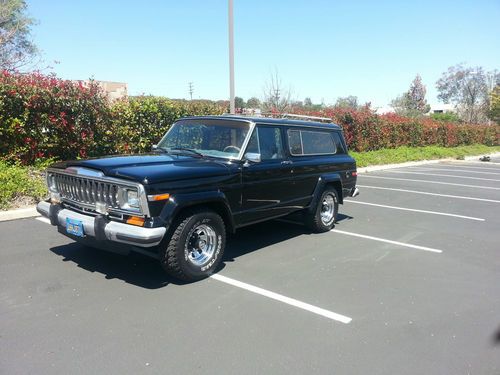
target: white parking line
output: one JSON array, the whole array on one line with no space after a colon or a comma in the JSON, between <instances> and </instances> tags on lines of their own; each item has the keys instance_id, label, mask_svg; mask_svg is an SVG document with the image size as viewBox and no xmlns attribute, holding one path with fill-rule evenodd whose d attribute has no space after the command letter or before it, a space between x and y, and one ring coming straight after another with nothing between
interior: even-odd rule
<instances>
[{"instance_id":1,"label":"white parking line","mask_svg":"<svg viewBox=\"0 0 500 375\"><path fill-rule=\"evenodd\" d=\"M352 320L352 318L303 302L256 286L233 279L219 274L212 274L211 278L230 285L255 293L275 300L313 313L348 325Z\"/></svg>"},{"instance_id":2,"label":"white parking line","mask_svg":"<svg viewBox=\"0 0 500 375\"><path fill-rule=\"evenodd\" d=\"M493 179L477 177L461 176L457 175L441 174L436 173L418 172L391 170L389 170L385 171L388 172L392 173L409 174L424 175L431 176L448 177L464 179L469 179L487 181L491 181L500 182L500 179Z\"/></svg>"},{"instance_id":3,"label":"white parking line","mask_svg":"<svg viewBox=\"0 0 500 375\"><path fill-rule=\"evenodd\" d=\"M257 294L282 302L327 318L347 324L351 323L352 318L312 305L289 297L248 284L228 277L217 274L209 276L212 278L221 282L250 291ZM50 224L50 220L44 217L38 217L35 219L48 224Z\"/></svg>"},{"instance_id":4,"label":"white parking line","mask_svg":"<svg viewBox=\"0 0 500 375\"><path fill-rule=\"evenodd\" d=\"M442 165L457 167L465 167L475 169L480 169L497 171L500 170L500 168L494 167L490 168L483 165L488 165L484 163L486 162L482 162L476 161L478 162L470 161L460 161L456 160L458 161L454 161L451 163L444 164ZM487 164L489 164L500 165L500 163L491 163L491 162ZM481 166L476 165L481 163ZM473 163L472 165L469 163Z\"/></svg>"},{"instance_id":5,"label":"white parking line","mask_svg":"<svg viewBox=\"0 0 500 375\"><path fill-rule=\"evenodd\" d=\"M394 180L406 181L417 182L431 183L435 184L448 185L464 187L477 188L483 189L500 190L500 188L498 187L490 187L475 185L467 185L456 183L441 182L437 181L426 180L412 179L400 178L388 177L376 176L365 174L361 177L385 179ZM358 178L360 177L358 174Z\"/></svg>"},{"instance_id":6,"label":"white parking line","mask_svg":"<svg viewBox=\"0 0 500 375\"><path fill-rule=\"evenodd\" d=\"M36 220L43 222L47 224L50 224L50 220L48 218L44 217L36 217Z\"/></svg>"},{"instance_id":7,"label":"white parking line","mask_svg":"<svg viewBox=\"0 0 500 375\"><path fill-rule=\"evenodd\" d=\"M344 202L373 206L392 209L399 210L417 212L437 215L454 217L464 219L479 221L486 221L482 218L472 217L461 215L432 211L416 209L400 207L387 205L378 204L366 202L355 200L348 200L344 199Z\"/></svg>"},{"instance_id":8,"label":"white parking line","mask_svg":"<svg viewBox=\"0 0 500 375\"><path fill-rule=\"evenodd\" d=\"M419 191L403 189L393 188L382 187L366 185L362 185L356 184L356 186L365 188L374 189L386 190L403 192L419 194L425 195L445 197L450 198L470 200L487 202L494 203L500 203L500 200L496 200L480 198L453 195L445 194L434 193Z\"/></svg>"},{"instance_id":9,"label":"white parking line","mask_svg":"<svg viewBox=\"0 0 500 375\"><path fill-rule=\"evenodd\" d=\"M489 172L473 170L459 169L440 168L428 167L411 167L412 170L427 171L442 171L457 172L461 172L477 174L485 174L496 175L500 175L500 172Z\"/></svg>"},{"instance_id":10,"label":"white parking line","mask_svg":"<svg viewBox=\"0 0 500 375\"><path fill-rule=\"evenodd\" d=\"M336 229L331 229L332 232L351 236L363 238L381 242L383 242L405 247L436 253L442 253L442 250L426 247L417 245L409 244L397 241L390 240L377 237L360 234L351 232L344 231Z\"/></svg>"}]
</instances>

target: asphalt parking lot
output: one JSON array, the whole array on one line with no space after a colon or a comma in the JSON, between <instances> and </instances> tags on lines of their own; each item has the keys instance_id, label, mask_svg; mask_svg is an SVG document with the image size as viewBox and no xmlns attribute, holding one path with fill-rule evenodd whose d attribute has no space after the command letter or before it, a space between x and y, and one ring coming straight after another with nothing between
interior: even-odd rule
<instances>
[{"instance_id":1,"label":"asphalt parking lot","mask_svg":"<svg viewBox=\"0 0 500 375\"><path fill-rule=\"evenodd\" d=\"M0 223L0 374L121 374L128 373L175 374L215 373L222 374L298 374L311 373L334 374L500 374L500 164L491 163L448 162L374 172L358 176L361 195L342 205L338 224L332 232L312 235L305 227L285 220L268 222L243 229L230 239L222 268L216 276L197 283L183 285L168 279L154 261L138 256L124 257L83 247L62 236L40 219L26 219Z\"/></svg>"}]
</instances>

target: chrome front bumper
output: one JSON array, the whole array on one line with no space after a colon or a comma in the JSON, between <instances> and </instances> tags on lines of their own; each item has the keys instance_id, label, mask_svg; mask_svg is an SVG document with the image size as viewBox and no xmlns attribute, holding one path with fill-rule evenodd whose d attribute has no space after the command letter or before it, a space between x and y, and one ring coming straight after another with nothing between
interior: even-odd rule
<instances>
[{"instance_id":1,"label":"chrome front bumper","mask_svg":"<svg viewBox=\"0 0 500 375\"><path fill-rule=\"evenodd\" d=\"M102 239L141 247L152 247L158 245L161 241L166 231L166 227L150 228L145 228L118 222L101 220L97 217L81 214L67 209L53 210L49 202L43 201L37 204L37 211L42 215L50 219L52 225L55 225L66 228L66 219L69 218L81 221L83 225L85 235L98 239Z\"/></svg>"}]
</instances>

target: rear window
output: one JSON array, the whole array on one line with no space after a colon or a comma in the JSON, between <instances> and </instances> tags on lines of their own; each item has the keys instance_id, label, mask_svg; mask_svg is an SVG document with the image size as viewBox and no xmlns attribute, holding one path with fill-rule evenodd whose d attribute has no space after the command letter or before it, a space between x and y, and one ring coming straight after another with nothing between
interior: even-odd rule
<instances>
[{"instance_id":1,"label":"rear window","mask_svg":"<svg viewBox=\"0 0 500 375\"><path fill-rule=\"evenodd\" d=\"M329 154L334 154L338 151L331 132L303 130L288 130L288 137L290 153L293 155L306 155Z\"/></svg>"}]
</instances>

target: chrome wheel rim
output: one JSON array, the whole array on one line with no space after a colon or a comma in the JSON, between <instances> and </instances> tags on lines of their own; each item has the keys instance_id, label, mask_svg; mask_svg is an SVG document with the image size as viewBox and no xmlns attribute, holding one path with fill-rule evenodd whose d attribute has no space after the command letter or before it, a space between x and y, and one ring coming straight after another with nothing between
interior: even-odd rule
<instances>
[{"instance_id":1,"label":"chrome wheel rim","mask_svg":"<svg viewBox=\"0 0 500 375\"><path fill-rule=\"evenodd\" d=\"M187 250L188 260L193 264L197 266L201 266L208 262L212 257L217 247L217 236L215 230L211 227L205 224L200 224L192 230L187 242Z\"/></svg>"},{"instance_id":2,"label":"chrome wheel rim","mask_svg":"<svg viewBox=\"0 0 500 375\"><path fill-rule=\"evenodd\" d=\"M327 226L332 224L334 220L335 210L335 199L333 195L334 194L326 194L323 198L321 205L321 210L320 215L322 223Z\"/></svg>"}]
</instances>

